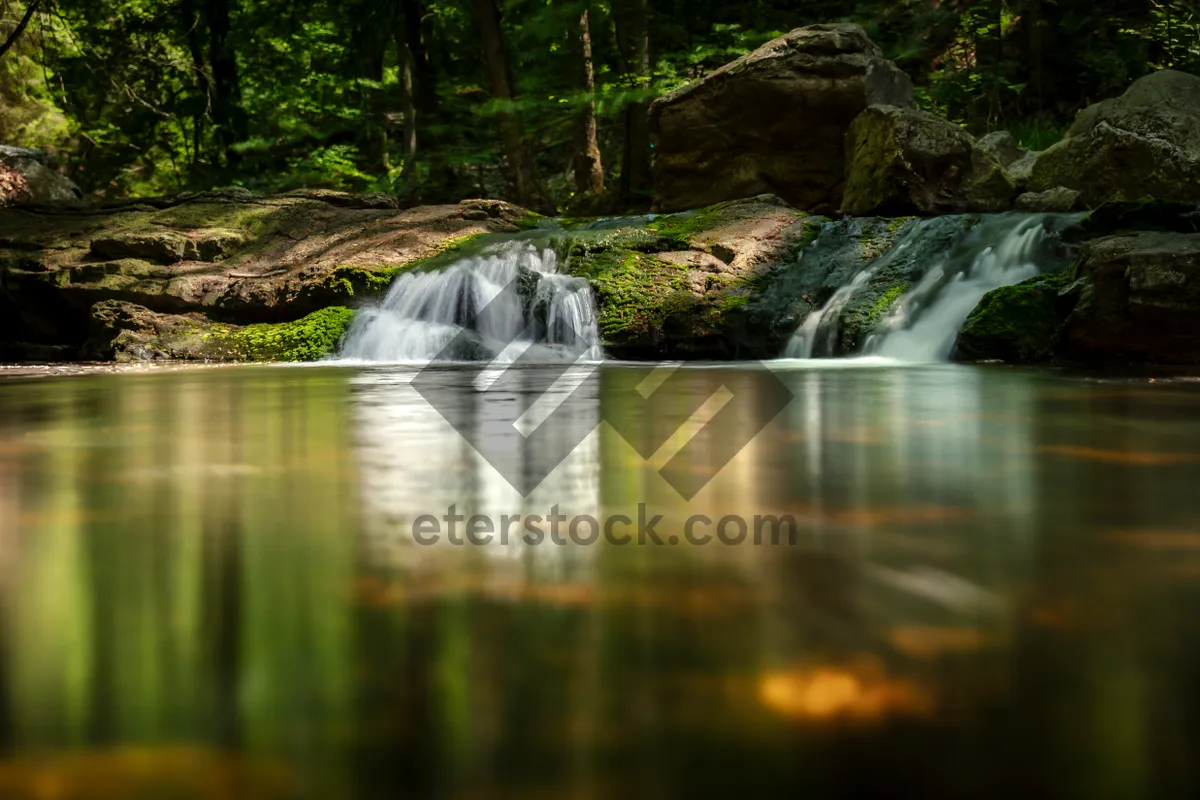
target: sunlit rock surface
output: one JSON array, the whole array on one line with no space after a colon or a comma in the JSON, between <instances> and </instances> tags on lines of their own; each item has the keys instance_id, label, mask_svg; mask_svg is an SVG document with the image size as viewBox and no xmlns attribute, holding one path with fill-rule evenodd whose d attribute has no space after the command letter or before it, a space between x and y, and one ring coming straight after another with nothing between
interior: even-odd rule
<instances>
[{"instance_id":1,"label":"sunlit rock surface","mask_svg":"<svg viewBox=\"0 0 1200 800\"><path fill-rule=\"evenodd\" d=\"M914 106L911 79L891 63L858 25L840 23L801 27L718 69L701 80L658 98L650 108L650 125L655 144L654 182L656 210L673 211L769 192L804 210L829 211L839 208L844 179L845 135L851 121L866 107L875 104Z\"/></svg>"}]
</instances>

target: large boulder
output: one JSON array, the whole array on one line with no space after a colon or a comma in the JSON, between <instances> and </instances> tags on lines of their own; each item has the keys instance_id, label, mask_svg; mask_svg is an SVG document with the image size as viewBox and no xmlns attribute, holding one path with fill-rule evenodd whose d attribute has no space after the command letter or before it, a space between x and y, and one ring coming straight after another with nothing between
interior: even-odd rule
<instances>
[{"instance_id":1,"label":"large boulder","mask_svg":"<svg viewBox=\"0 0 1200 800\"><path fill-rule=\"evenodd\" d=\"M845 132L856 116L872 104L914 107L911 80L890 62L857 24L826 24L797 29L722 67L706 77L658 99L650 108L650 126L655 145L654 179L657 210L676 211L764 193L773 193L798 208L831 211L839 206L844 175Z\"/></svg>"},{"instance_id":2,"label":"large boulder","mask_svg":"<svg viewBox=\"0 0 1200 800\"><path fill-rule=\"evenodd\" d=\"M1145 232L1101 238L1085 244L1075 274L1082 290L1079 300L1064 325L1061 348L1065 357L1082 360L1128 359L1165 363L1200 363L1200 235L1163 232Z\"/></svg>"},{"instance_id":3,"label":"large boulder","mask_svg":"<svg viewBox=\"0 0 1200 800\"><path fill-rule=\"evenodd\" d=\"M968 212L994 212L1009 208L1016 189L994 154L978 145L973 137L958 125L922 110L879 105L867 108L852 122L847 137L848 162L842 209L846 214L867 215L941 214Z\"/></svg>"},{"instance_id":4,"label":"large boulder","mask_svg":"<svg viewBox=\"0 0 1200 800\"><path fill-rule=\"evenodd\" d=\"M24 148L0 145L0 207L14 205L37 204L80 204L84 198L83 193L76 184L50 167L45 152Z\"/></svg>"},{"instance_id":5,"label":"large boulder","mask_svg":"<svg viewBox=\"0 0 1200 800\"><path fill-rule=\"evenodd\" d=\"M1038 276L1022 283L988 292L968 318L958 336L957 357L966 360L998 359L1016 363L1047 361L1074 362L1200 364L1200 233L1146 231L1102 237L1082 244L1074 268L1059 274Z\"/></svg>"},{"instance_id":6,"label":"large boulder","mask_svg":"<svg viewBox=\"0 0 1200 800\"><path fill-rule=\"evenodd\" d=\"M1091 208L1110 201L1164 200L1179 201L1200 200L1200 77L1164 69L1137 80L1122 96L1089 106L1081 112L1065 138L1042 153L1033 166L1029 187L1034 192L1062 186L1079 191L1083 203Z\"/></svg>"}]
</instances>

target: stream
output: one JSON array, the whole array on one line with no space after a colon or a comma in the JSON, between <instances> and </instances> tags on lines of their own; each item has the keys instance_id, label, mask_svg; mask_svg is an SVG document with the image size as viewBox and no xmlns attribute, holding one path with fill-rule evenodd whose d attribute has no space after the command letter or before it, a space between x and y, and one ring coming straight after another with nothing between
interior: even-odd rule
<instances>
[{"instance_id":1,"label":"stream","mask_svg":"<svg viewBox=\"0 0 1200 800\"><path fill-rule=\"evenodd\" d=\"M1102 380L1000 368L903 364L867 358L684 366L665 376L647 365L598 364L571 410L590 433L558 464L537 464L547 446L513 438L510 427L539 371L493 392L473 390L478 373L453 365L432 369L434 385L463 400L449 421L428 403L414 367L348 365L129 370L55 377L1 372L0 386L0 796L112 797L687 796L789 792L883 794L901 785L922 796L1189 796L1200 776L1188 748L1200 735L1194 691L1200 619L1186 610L1200 599L1200 385L1188 380ZM741 409L689 452L688 471L705 482L688 501L670 480L671 441L645 459L632 428L660 441L676 421L641 412L629 390L652 380L663 409L688 409L725 387L735 398L771 396L781 384L793 399L768 421ZM420 517L520 516L508 541L417 540ZM588 540L587 527L529 542L522 523L554 513L574 519L628 517L631 541ZM496 436L547 477L525 497L480 454ZM795 539L754 539L752 519L793 519ZM685 525L698 515L725 525L723 538L684 539ZM642 544L636 533L638 514L662 519Z\"/></svg>"}]
</instances>

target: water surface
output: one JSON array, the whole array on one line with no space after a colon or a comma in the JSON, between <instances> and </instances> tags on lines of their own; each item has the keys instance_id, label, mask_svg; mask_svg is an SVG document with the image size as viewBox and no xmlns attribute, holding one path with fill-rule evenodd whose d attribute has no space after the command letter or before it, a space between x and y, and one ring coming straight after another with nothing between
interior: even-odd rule
<instances>
[{"instance_id":1,"label":"water surface","mask_svg":"<svg viewBox=\"0 0 1200 800\"><path fill-rule=\"evenodd\" d=\"M410 369L394 367L228 368L0 379L0 797L560 797L895 793L935 796L1188 796L1200 788L1200 614L1200 383L1099 381L1001 369L792 362L776 369L796 399L726 465L717 447L695 452L689 467L712 480L687 502L659 474L670 448L647 461L603 424L528 497L522 497L415 392ZM565 515L660 514L663 544L555 543L419 544L411 536L415 519L455 506L460 514ZM692 515L792 515L796 542L692 545L681 540L683 522ZM682 408L722 387L752 392L770 377L760 368L691 367L668 385ZM470 373L448 367L439 374L483 431L521 404L470 388ZM611 419L628 412L617 390L650 368L605 364L583 413ZM545 454L511 440L533 469Z\"/></svg>"}]
</instances>

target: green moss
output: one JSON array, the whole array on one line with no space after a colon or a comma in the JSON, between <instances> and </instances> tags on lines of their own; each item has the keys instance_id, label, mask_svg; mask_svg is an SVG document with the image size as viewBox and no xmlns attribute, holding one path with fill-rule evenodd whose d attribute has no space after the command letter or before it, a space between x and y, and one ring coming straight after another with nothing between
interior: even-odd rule
<instances>
[{"instance_id":1,"label":"green moss","mask_svg":"<svg viewBox=\"0 0 1200 800\"><path fill-rule=\"evenodd\" d=\"M520 219L515 221L515 226L521 231L527 231L536 229L543 226L546 221L550 218L538 213L532 211Z\"/></svg>"},{"instance_id":2,"label":"green moss","mask_svg":"<svg viewBox=\"0 0 1200 800\"><path fill-rule=\"evenodd\" d=\"M729 294L723 299L720 307L723 312L728 312L746 305L750 302L750 296L746 294Z\"/></svg>"},{"instance_id":3,"label":"green moss","mask_svg":"<svg viewBox=\"0 0 1200 800\"><path fill-rule=\"evenodd\" d=\"M966 360L998 359L1017 363L1037 363L1053 358L1065 319L1076 299L1064 291L1072 282L1068 272L1051 275L1039 275L1018 284L999 288L987 293L969 316L958 336L957 357Z\"/></svg>"},{"instance_id":4,"label":"green moss","mask_svg":"<svg viewBox=\"0 0 1200 800\"><path fill-rule=\"evenodd\" d=\"M866 318L868 325L872 325L879 321L887 312L895 301L899 299L908 289L907 284L897 284L887 289L878 299L874 305L867 314Z\"/></svg>"},{"instance_id":5,"label":"green moss","mask_svg":"<svg viewBox=\"0 0 1200 800\"><path fill-rule=\"evenodd\" d=\"M208 334L213 349L222 356L234 360L296 362L315 361L332 352L353 318L355 312L348 308L335 306L319 310L293 322L251 325L239 328L218 329Z\"/></svg>"}]
</instances>

